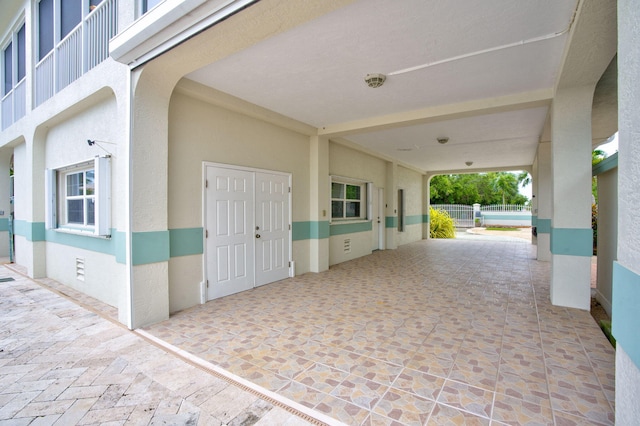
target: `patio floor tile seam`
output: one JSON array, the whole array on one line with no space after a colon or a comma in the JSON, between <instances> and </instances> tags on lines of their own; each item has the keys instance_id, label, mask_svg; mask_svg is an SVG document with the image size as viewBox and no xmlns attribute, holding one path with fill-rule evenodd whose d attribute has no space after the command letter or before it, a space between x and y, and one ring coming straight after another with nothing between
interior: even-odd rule
<instances>
[{"instance_id":1,"label":"patio floor tile seam","mask_svg":"<svg viewBox=\"0 0 640 426\"><path fill-rule=\"evenodd\" d=\"M282 396L274 392L257 385L220 367L164 341L141 329L131 331L145 340L181 359L193 366L200 369L213 376L224 380L244 391L252 394L303 419L308 421L313 424L324 425L341 425L341 423L318 412L311 411L305 406Z\"/></svg>"},{"instance_id":2,"label":"patio floor tile seam","mask_svg":"<svg viewBox=\"0 0 640 426\"><path fill-rule=\"evenodd\" d=\"M135 330L131 331L122 324L100 310L86 305L87 299L93 302L92 298L88 296L77 299L70 295L60 291L50 285L41 282L24 275L22 271L8 267L7 269L34 284L44 291L50 292L82 309L90 312L97 317L106 320L119 329L126 333L130 333L147 342L152 343ZM334 419L323 417L321 414L312 416L305 412L299 411L292 407L281 401L282 398L275 400L268 396L252 390L241 384L224 377L219 377L224 379L229 383L241 389L241 391L250 393L260 398L273 403L274 406L282 409L312 424L325 425L343 425ZM201 369L216 377L220 376L212 371L207 371L206 367L202 368L191 360L183 358L177 354L166 350L160 345L153 344L153 346L161 349L171 356L181 359L188 364L194 367ZM99 415L97 409L92 409L88 412L93 416ZM182 423L185 419L179 416L174 416L178 422ZM67 404L70 401L65 399L59 402ZM124 405L123 407L112 407L115 409L127 409ZM105 420L110 420L107 412ZM43 401L42 404L49 404L49 401ZM66 345L68 342L62 341L61 343ZM69 293L74 293L73 288ZM97 305L102 302L96 301Z\"/></svg>"}]
</instances>

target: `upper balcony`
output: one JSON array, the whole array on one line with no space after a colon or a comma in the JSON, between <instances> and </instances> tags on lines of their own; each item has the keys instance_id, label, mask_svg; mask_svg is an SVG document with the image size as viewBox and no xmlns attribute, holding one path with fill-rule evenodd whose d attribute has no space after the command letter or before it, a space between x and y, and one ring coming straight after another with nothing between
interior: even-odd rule
<instances>
[{"instance_id":1,"label":"upper balcony","mask_svg":"<svg viewBox=\"0 0 640 426\"><path fill-rule=\"evenodd\" d=\"M93 6L89 14L48 53L35 65L34 92L34 107L38 106L103 61L109 56L109 40L117 33L118 23L117 4L117 0L104 0L97 5Z\"/></svg>"},{"instance_id":2,"label":"upper balcony","mask_svg":"<svg viewBox=\"0 0 640 426\"><path fill-rule=\"evenodd\" d=\"M36 108L103 61L109 56L109 40L118 33L118 0L92 0L83 3L83 10L67 13L55 8L63 3L52 0L43 0L36 4L34 12L37 29L33 31L31 47L25 47L25 35L19 36L20 31L16 31L11 41L5 45L3 52L3 73L4 77L1 106L2 112L2 131L26 115L29 105ZM34 58L33 72L29 72L29 66L24 65L29 63L29 56ZM58 41L55 34L64 34ZM25 27L24 22L20 30L24 32Z\"/></svg>"}]
</instances>

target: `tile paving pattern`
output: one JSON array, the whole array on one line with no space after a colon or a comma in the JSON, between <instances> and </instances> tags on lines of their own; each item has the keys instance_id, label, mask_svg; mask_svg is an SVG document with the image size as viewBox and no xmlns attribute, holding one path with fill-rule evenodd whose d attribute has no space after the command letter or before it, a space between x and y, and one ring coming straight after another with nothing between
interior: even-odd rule
<instances>
[{"instance_id":1,"label":"tile paving pattern","mask_svg":"<svg viewBox=\"0 0 640 426\"><path fill-rule=\"evenodd\" d=\"M614 351L587 311L551 306L549 299L550 264L534 260L533 247L527 242L482 240L432 240L418 242L337 265L322 274L307 274L214 301L177 313L168 320L146 328L151 334L264 387L351 425L491 424L530 425L614 424Z\"/></svg>"},{"instance_id":2,"label":"tile paving pattern","mask_svg":"<svg viewBox=\"0 0 640 426\"><path fill-rule=\"evenodd\" d=\"M0 267L0 277L16 280L0 282L0 425L173 425L276 425L303 426L309 423L251 393L247 392L176 357L151 344L134 333L4 267ZM73 290L49 280L43 281L99 308L98 312L112 314L116 312Z\"/></svg>"}]
</instances>

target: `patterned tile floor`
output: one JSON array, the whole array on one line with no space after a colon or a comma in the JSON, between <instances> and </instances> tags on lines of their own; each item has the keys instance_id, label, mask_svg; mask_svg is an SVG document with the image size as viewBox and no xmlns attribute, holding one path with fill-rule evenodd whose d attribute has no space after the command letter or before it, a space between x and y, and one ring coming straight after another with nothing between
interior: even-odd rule
<instances>
[{"instance_id":1,"label":"patterned tile floor","mask_svg":"<svg viewBox=\"0 0 640 426\"><path fill-rule=\"evenodd\" d=\"M351 425L492 424L553 425L614 424L614 351L588 312L552 306L549 301L549 263L535 261L530 242L480 240L438 240L422 241L338 265L321 274L307 274L214 301L177 313L167 321L145 328L148 333L273 391Z\"/></svg>"},{"instance_id":2,"label":"patterned tile floor","mask_svg":"<svg viewBox=\"0 0 640 426\"><path fill-rule=\"evenodd\" d=\"M296 416L290 407L249 389L243 384L239 386L212 372L160 348L120 325L104 318L101 312L87 309L15 272L0 266L0 410L0 425L191 425L219 426L224 425L273 425L306 426L319 423ZM91 302L92 307L99 304L81 295L76 301ZM79 296L74 290L68 288L68 293Z\"/></svg>"}]
</instances>

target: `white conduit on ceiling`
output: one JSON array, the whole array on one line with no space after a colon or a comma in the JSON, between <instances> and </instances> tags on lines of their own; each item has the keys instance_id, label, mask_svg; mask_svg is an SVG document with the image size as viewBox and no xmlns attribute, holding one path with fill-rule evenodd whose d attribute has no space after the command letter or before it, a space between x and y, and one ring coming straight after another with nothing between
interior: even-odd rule
<instances>
[{"instance_id":1,"label":"white conduit on ceiling","mask_svg":"<svg viewBox=\"0 0 640 426\"><path fill-rule=\"evenodd\" d=\"M512 43L494 47L461 55L412 67L407 68L386 74L388 76L392 76L406 73L450 62L475 56L482 54L493 52L513 47L520 46L550 39L560 36L568 32L568 28L561 32Z\"/></svg>"},{"instance_id":2,"label":"white conduit on ceiling","mask_svg":"<svg viewBox=\"0 0 640 426\"><path fill-rule=\"evenodd\" d=\"M454 61L492 52L510 48L529 44L551 39L561 36L569 32L573 24L580 2L578 2L574 11L574 13L567 27L562 31L529 39L503 45L489 48L482 50L461 55L424 64L396 71L386 74L388 76L392 76L406 73Z\"/></svg>"}]
</instances>

